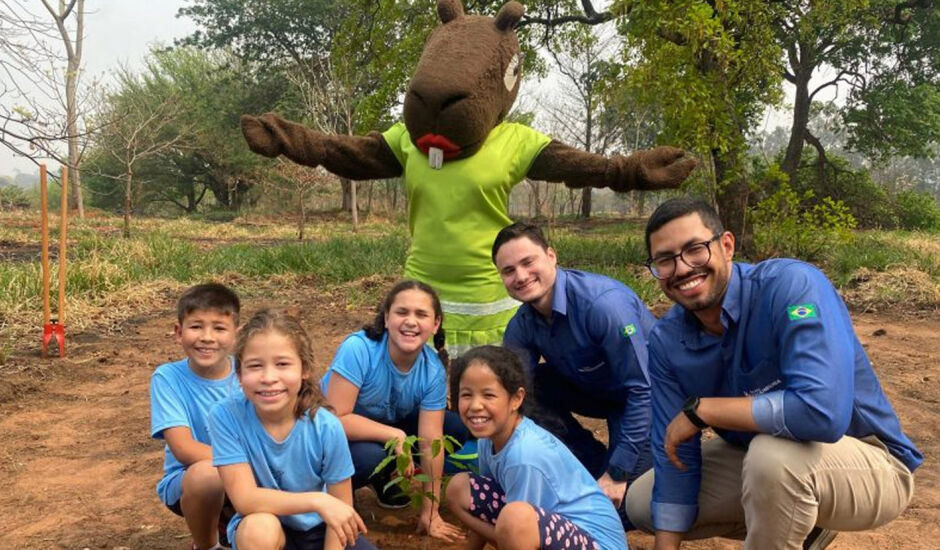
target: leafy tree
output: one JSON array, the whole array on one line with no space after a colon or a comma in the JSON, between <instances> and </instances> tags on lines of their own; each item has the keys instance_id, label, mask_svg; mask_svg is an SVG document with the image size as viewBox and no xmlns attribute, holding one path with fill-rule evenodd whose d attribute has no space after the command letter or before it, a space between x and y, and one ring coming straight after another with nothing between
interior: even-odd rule
<instances>
[{"instance_id":1,"label":"leafy tree","mask_svg":"<svg viewBox=\"0 0 940 550\"><path fill-rule=\"evenodd\" d=\"M120 90L109 97L103 122L108 131L100 133L103 148L112 156L119 168L119 172L110 176L123 182L124 188L123 213L124 217L123 237L130 238L130 218L135 198L141 196L143 185L138 175L135 180L135 171L142 161L179 145L190 133L182 126L180 98L172 92L160 94L148 94L143 88L147 86L147 81L124 70L120 75Z\"/></svg>"},{"instance_id":2,"label":"leafy tree","mask_svg":"<svg viewBox=\"0 0 940 550\"><path fill-rule=\"evenodd\" d=\"M153 51L140 75L124 74L120 80L120 89L108 98L105 111L121 110L112 103L120 101L141 105L173 104L177 116L167 122L166 131L183 136L181 140L138 161L138 172L145 170L148 178L135 201L139 207L152 202L166 202L190 212L194 211L208 190L218 205L237 210L247 198L263 160L248 151L243 145L238 123L239 116L247 110L271 109L284 93L285 83L280 79L272 79L256 73L233 56L223 51L208 52L190 48ZM114 148L121 149L120 125L114 124L103 128L90 162L96 173L112 175L122 173L109 152ZM112 183L95 176L93 184L96 204L112 207Z\"/></svg>"},{"instance_id":3,"label":"leafy tree","mask_svg":"<svg viewBox=\"0 0 940 550\"><path fill-rule=\"evenodd\" d=\"M712 172L715 186L714 193L720 215L726 227L745 239L745 212L750 191L747 176L747 135L755 128L766 106L780 101L781 50L774 40L771 9L768 3L745 0L714 2L699 0L653 0L642 2L620 0L612 8L620 15L619 28L626 39L624 57L638 59L637 63L625 68L624 74L638 94L635 99L645 105L655 105L662 117L661 140L701 152L707 160L704 170Z\"/></svg>"},{"instance_id":4,"label":"leafy tree","mask_svg":"<svg viewBox=\"0 0 940 550\"><path fill-rule=\"evenodd\" d=\"M928 156L930 144L940 140L940 90L937 79L940 62L940 5L932 0L901 1L897 0L831 0L824 2L791 1L772 2L774 32L786 55L787 66L784 76L795 88L792 126L782 168L793 180L797 175L805 144L813 146L819 159L826 159L826 145L809 127L812 105L818 93L832 87L848 89L847 99L839 113L847 129L849 146L871 158L882 159L895 155ZM825 70L835 75L830 79L812 88L811 80Z\"/></svg>"}]
</instances>

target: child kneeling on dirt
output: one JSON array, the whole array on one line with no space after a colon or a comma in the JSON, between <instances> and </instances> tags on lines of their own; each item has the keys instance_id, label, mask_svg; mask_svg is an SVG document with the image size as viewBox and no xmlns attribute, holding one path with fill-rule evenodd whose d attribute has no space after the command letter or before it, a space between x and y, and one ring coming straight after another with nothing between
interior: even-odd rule
<instances>
[{"instance_id":1,"label":"child kneeling on dirt","mask_svg":"<svg viewBox=\"0 0 940 550\"><path fill-rule=\"evenodd\" d=\"M583 465L561 441L527 417L531 402L526 397L527 375L521 358L505 347L482 346L472 349L455 361L451 374L452 395L456 399L460 416L472 435L478 438L479 473L459 473L453 477L447 488L447 502L451 510L471 531L466 550L482 550L488 542L501 550L528 549L555 550L628 550L627 543L620 519L612 503Z\"/></svg>"},{"instance_id":2,"label":"child kneeling on dirt","mask_svg":"<svg viewBox=\"0 0 940 550\"><path fill-rule=\"evenodd\" d=\"M227 502L219 474L213 465L208 428L208 417L211 406L235 393L241 394L230 356L235 341L240 305L238 297L232 290L221 284L207 283L191 287L182 294L177 305L177 323L174 329L175 339L182 346L186 358L159 366L151 377L151 437L165 440L164 475L155 488L161 500L172 512L184 517L193 538L192 550L208 550L226 548L225 525L232 512Z\"/></svg>"},{"instance_id":3,"label":"child kneeling on dirt","mask_svg":"<svg viewBox=\"0 0 940 550\"><path fill-rule=\"evenodd\" d=\"M467 439L467 431L456 414L446 410L447 393L443 331L440 326L443 319L441 303L433 288L417 280L404 280L392 287L379 306L374 321L343 341L321 383L321 388L333 410L340 419L347 436L354 466L353 488L371 487L376 494L378 505L385 508L402 508L410 505L411 499L396 486L386 488L396 464L391 463L380 473L372 475L386 455L383 444L392 439L397 440L396 454L402 455L407 434L416 434L420 437L420 467L428 479L423 483L425 494L433 494L435 498L423 497L417 530L448 542L463 539L461 530L441 519L438 509L445 453L430 457L432 441L439 440L446 434L463 444ZM409 476L415 470L413 462L407 468ZM428 344L433 341L438 350L437 355Z\"/></svg>"},{"instance_id":4,"label":"child kneeling on dirt","mask_svg":"<svg viewBox=\"0 0 940 550\"><path fill-rule=\"evenodd\" d=\"M209 427L213 444L213 459L237 513L228 524L228 535L235 549L270 550L377 550L363 535L367 528L352 506L352 477L354 469L341 422L327 408L315 380L311 339L296 319L279 310L262 310L255 314L240 330L236 346L236 371L243 393L214 405L209 416Z\"/></svg>"}]
</instances>

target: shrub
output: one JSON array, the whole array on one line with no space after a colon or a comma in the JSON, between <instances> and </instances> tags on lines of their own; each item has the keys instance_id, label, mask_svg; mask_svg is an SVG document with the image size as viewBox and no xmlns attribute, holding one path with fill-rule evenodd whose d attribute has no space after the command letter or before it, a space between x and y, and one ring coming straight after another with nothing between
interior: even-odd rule
<instances>
[{"instance_id":1,"label":"shrub","mask_svg":"<svg viewBox=\"0 0 940 550\"><path fill-rule=\"evenodd\" d=\"M823 252L835 246L849 244L854 238L853 230L857 227L857 222L843 202L825 196L817 202L812 190L799 194L784 181L774 194L759 202L753 211L751 217L754 229L754 254L757 260L770 257L794 257L809 261L819 260Z\"/></svg>"},{"instance_id":2,"label":"shrub","mask_svg":"<svg viewBox=\"0 0 940 550\"><path fill-rule=\"evenodd\" d=\"M901 191L894 196L894 209L898 219L899 227L903 229L916 230L940 230L940 206L931 194L913 191Z\"/></svg>"}]
</instances>

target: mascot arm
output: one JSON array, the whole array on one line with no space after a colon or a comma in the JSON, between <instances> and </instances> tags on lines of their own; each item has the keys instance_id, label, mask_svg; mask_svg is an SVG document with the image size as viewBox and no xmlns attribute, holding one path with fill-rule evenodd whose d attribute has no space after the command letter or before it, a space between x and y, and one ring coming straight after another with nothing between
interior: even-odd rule
<instances>
[{"instance_id":1,"label":"mascot arm","mask_svg":"<svg viewBox=\"0 0 940 550\"><path fill-rule=\"evenodd\" d=\"M242 132L251 150L258 154L273 158L282 154L296 163L312 167L321 166L338 176L356 180L398 177L402 174L402 167L380 133L372 132L365 136L353 136L328 134L312 130L300 124L288 121L273 113L267 113L258 117L247 115L241 117Z\"/></svg>"},{"instance_id":2,"label":"mascot arm","mask_svg":"<svg viewBox=\"0 0 940 550\"><path fill-rule=\"evenodd\" d=\"M597 187L608 187L617 192L632 190L653 190L679 187L698 162L680 149L666 146L638 151L628 156L616 155L609 157L584 151L553 140L535 159L527 174L531 179L563 183L570 188Z\"/></svg>"}]
</instances>

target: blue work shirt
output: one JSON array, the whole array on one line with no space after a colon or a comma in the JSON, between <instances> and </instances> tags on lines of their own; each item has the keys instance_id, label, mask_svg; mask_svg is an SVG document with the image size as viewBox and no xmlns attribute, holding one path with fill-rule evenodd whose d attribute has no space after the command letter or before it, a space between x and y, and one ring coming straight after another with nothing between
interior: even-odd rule
<instances>
[{"instance_id":1,"label":"blue work shirt","mask_svg":"<svg viewBox=\"0 0 940 550\"><path fill-rule=\"evenodd\" d=\"M504 337L504 346L526 352L533 380L537 368L552 368L581 391L618 405L608 423L611 452L609 463L629 473L634 473L638 456L649 438L650 422L650 381L647 369L647 352L646 339L656 319L635 293L622 283L608 277L576 270L558 268L552 294L552 315L550 323L529 304L523 304L508 324ZM545 359L546 365L538 366L539 356Z\"/></svg>"},{"instance_id":2,"label":"blue work shirt","mask_svg":"<svg viewBox=\"0 0 940 550\"><path fill-rule=\"evenodd\" d=\"M446 409L446 373L436 351L428 345L423 346L408 372L400 371L394 364L388 352L388 332L378 341L370 339L364 331L358 331L347 337L341 344L328 370L321 381L321 390L327 395L330 378L333 373L338 374L360 389L353 411L354 413L385 424L394 424L420 410L437 411Z\"/></svg>"},{"instance_id":3,"label":"blue work shirt","mask_svg":"<svg viewBox=\"0 0 940 550\"><path fill-rule=\"evenodd\" d=\"M507 503L521 501L549 512L561 515L591 535L602 550L627 550L627 544L621 522L610 499L606 496L585 468L562 442L528 418L523 418L514 430L506 444L499 452L494 454L491 440L485 438L478 441L480 475L494 479L504 491Z\"/></svg>"},{"instance_id":4,"label":"blue work shirt","mask_svg":"<svg viewBox=\"0 0 940 550\"><path fill-rule=\"evenodd\" d=\"M754 265L735 262L723 302L720 319L725 332L720 337L704 331L695 315L676 304L655 326L649 338L650 374L653 384L653 418L652 441L655 470L652 512L654 529L686 532L697 518L701 468L701 434L678 446L677 454L687 469L681 472L670 463L663 449L665 430L688 397L730 397L753 396L752 412L760 432L800 441L835 442L845 435L859 438L874 435L912 472L923 460L923 456L904 434L852 326L850 316L838 292L820 270L802 261L776 258ZM756 433L715 429L717 434L730 443L745 448Z\"/></svg>"}]
</instances>

